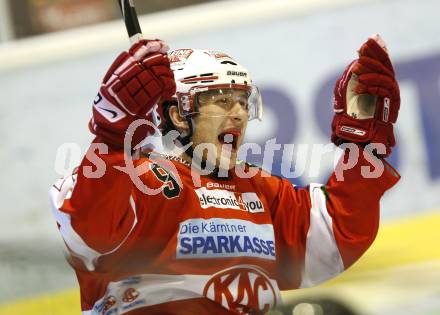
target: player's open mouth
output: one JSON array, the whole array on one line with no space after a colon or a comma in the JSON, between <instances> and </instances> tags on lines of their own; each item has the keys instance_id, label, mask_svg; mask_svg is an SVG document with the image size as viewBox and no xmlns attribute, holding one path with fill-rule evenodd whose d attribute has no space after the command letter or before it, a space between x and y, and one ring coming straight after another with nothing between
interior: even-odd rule
<instances>
[{"instance_id":1,"label":"player's open mouth","mask_svg":"<svg viewBox=\"0 0 440 315\"><path fill-rule=\"evenodd\" d=\"M237 128L232 128L226 130L219 134L218 139L221 144L232 144L232 148L233 150L237 150L238 144L238 140L241 134L241 130Z\"/></svg>"}]
</instances>

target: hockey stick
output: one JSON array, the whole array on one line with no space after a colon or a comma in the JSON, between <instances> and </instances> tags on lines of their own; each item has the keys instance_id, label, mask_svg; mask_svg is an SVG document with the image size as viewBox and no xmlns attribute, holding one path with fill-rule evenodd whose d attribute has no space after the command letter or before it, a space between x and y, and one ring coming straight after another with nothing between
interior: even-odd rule
<instances>
[{"instance_id":1,"label":"hockey stick","mask_svg":"<svg viewBox=\"0 0 440 315\"><path fill-rule=\"evenodd\" d=\"M141 27L140 27L136 11L134 5L133 0L118 0L121 11L126 27L130 42L133 43L137 42L143 38L142 35Z\"/></svg>"}]
</instances>

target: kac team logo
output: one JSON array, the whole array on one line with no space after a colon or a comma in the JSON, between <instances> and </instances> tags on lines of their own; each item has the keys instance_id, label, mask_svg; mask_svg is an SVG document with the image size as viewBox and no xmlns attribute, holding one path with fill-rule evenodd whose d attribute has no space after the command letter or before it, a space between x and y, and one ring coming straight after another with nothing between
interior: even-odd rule
<instances>
[{"instance_id":1,"label":"kac team logo","mask_svg":"<svg viewBox=\"0 0 440 315\"><path fill-rule=\"evenodd\" d=\"M264 313L276 307L278 303L278 288L275 289L266 273L260 267L249 265L238 265L215 274L206 284L203 291L203 295L208 298L239 314L253 314Z\"/></svg>"}]
</instances>

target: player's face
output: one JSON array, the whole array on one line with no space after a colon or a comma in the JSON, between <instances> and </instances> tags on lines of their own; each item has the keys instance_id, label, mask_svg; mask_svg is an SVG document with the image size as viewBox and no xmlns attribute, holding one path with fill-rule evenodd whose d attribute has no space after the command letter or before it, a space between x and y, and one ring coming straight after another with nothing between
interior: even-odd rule
<instances>
[{"instance_id":1,"label":"player's face","mask_svg":"<svg viewBox=\"0 0 440 315\"><path fill-rule=\"evenodd\" d=\"M195 149L199 145L207 144L213 146L216 152L216 156L211 156L205 151L202 158L211 164L223 169L230 169L235 166L237 157L237 151L243 141L248 120L248 94L246 91L233 89L226 89L222 90L214 90L201 93L197 96L198 108L199 114L194 117L194 124L195 128L192 139ZM200 154L201 150L195 150L194 154Z\"/></svg>"}]
</instances>

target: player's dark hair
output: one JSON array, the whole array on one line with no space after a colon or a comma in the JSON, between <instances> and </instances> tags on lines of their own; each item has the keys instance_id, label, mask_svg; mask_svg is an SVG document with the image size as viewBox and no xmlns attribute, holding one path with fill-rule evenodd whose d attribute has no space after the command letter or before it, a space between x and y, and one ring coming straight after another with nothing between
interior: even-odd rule
<instances>
[{"instance_id":1,"label":"player's dark hair","mask_svg":"<svg viewBox=\"0 0 440 315\"><path fill-rule=\"evenodd\" d=\"M177 131L180 135L180 133L177 129L173 123L169 113L169 109L173 106L179 107L178 106L177 100L171 99L172 100L167 100L162 103L162 116L164 120L162 123L161 130L163 136L167 135L170 131ZM189 143L191 139L193 131L192 120L189 118L187 118L188 125L190 129L189 135L183 136L179 136L177 140L183 145L185 145ZM186 153L192 156L192 148L189 148ZM165 147L167 145L164 143Z\"/></svg>"},{"instance_id":2,"label":"player's dark hair","mask_svg":"<svg viewBox=\"0 0 440 315\"><path fill-rule=\"evenodd\" d=\"M173 106L178 106L177 100L167 100L162 103L163 119L165 120L162 122L162 126L161 130L163 135L164 135L171 131L176 130L177 132L177 130L172 121L169 113L169 109Z\"/></svg>"}]
</instances>

